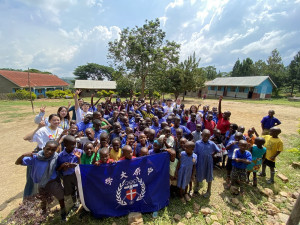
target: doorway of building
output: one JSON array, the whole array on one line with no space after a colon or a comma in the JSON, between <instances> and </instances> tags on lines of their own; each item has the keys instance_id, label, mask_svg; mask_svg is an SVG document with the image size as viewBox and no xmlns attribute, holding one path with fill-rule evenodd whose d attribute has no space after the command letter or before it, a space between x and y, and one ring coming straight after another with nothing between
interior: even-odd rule
<instances>
[{"instance_id":1,"label":"doorway of building","mask_svg":"<svg viewBox=\"0 0 300 225\"><path fill-rule=\"evenodd\" d=\"M226 86L224 87L223 96L225 96L227 95L227 87Z\"/></svg>"},{"instance_id":2,"label":"doorway of building","mask_svg":"<svg viewBox=\"0 0 300 225\"><path fill-rule=\"evenodd\" d=\"M253 94L253 88L250 88L248 94L248 99L251 99Z\"/></svg>"}]
</instances>

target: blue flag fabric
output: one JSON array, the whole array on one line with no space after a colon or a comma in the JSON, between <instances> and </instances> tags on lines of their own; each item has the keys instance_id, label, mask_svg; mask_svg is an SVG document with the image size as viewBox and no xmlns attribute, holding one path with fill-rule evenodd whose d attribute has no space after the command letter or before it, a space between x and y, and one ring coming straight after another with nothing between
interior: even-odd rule
<instances>
[{"instance_id":1,"label":"blue flag fabric","mask_svg":"<svg viewBox=\"0 0 300 225\"><path fill-rule=\"evenodd\" d=\"M83 207L92 213L94 217L98 218L105 217L122 216L134 212L140 212L142 213L158 211L168 205L170 193L169 170L169 154L165 152L164 153L127 160L120 161L116 163L97 166L91 165L79 165L75 168L78 184L79 194Z\"/></svg>"}]
</instances>

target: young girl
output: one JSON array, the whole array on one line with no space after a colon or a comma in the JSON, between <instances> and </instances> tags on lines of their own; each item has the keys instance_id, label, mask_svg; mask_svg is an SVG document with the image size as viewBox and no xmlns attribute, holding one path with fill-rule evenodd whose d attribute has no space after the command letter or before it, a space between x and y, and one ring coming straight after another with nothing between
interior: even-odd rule
<instances>
[{"instance_id":1,"label":"young girl","mask_svg":"<svg viewBox=\"0 0 300 225\"><path fill-rule=\"evenodd\" d=\"M26 140L39 143L38 144L38 150L42 150L48 141L51 140L59 141L63 135L67 133L67 130L63 131L63 129L59 128L60 122L60 117L56 114L51 114L48 119L50 125L41 127L43 123L43 121L40 123L38 129L35 130L24 137L24 140Z\"/></svg>"},{"instance_id":2,"label":"young girl","mask_svg":"<svg viewBox=\"0 0 300 225\"><path fill-rule=\"evenodd\" d=\"M184 147L185 151L181 153L181 157L179 162L178 162L176 175L177 179L177 187L180 188L180 194L181 202L186 205L186 201L190 201L191 200L187 192L188 186L195 174L195 165L197 160L197 156L193 151L195 147L195 143L191 141L188 141L185 145Z\"/></svg>"},{"instance_id":3,"label":"young girl","mask_svg":"<svg viewBox=\"0 0 300 225\"><path fill-rule=\"evenodd\" d=\"M262 164L262 161L265 157L266 149L263 145L265 144L265 139L261 137L257 137L256 139L255 137L255 145L249 149L252 155L252 162L247 167L247 180L249 183L249 177L251 172L253 172L253 186L256 187L257 185L257 178L256 174L259 170Z\"/></svg>"},{"instance_id":4,"label":"young girl","mask_svg":"<svg viewBox=\"0 0 300 225\"><path fill-rule=\"evenodd\" d=\"M197 182L195 186L195 194L197 194L199 190L198 182L202 182L205 178L208 184L207 191L204 195L205 199L206 198L210 197L211 193L211 189L213 177L213 157L212 157L215 153L220 152L220 150L217 145L213 142L209 140L210 136L210 132L208 129L204 129L202 133L202 141L197 141L195 149L195 153L197 156L196 172L196 176Z\"/></svg>"},{"instance_id":5,"label":"young girl","mask_svg":"<svg viewBox=\"0 0 300 225\"><path fill-rule=\"evenodd\" d=\"M112 147L110 147L110 158L116 161L117 161L121 158L122 154L122 151L120 147L121 145L120 139L118 138L114 138L112 141Z\"/></svg>"},{"instance_id":6,"label":"young girl","mask_svg":"<svg viewBox=\"0 0 300 225\"><path fill-rule=\"evenodd\" d=\"M62 106L58 108L57 114L60 118L60 123L59 128L60 128L64 129L62 130L69 129L70 125L69 127L70 118L69 113L67 107L63 106ZM40 113L35 117L34 122L37 124L41 122L43 119L45 122L46 126L49 126L50 124L47 118L44 118L45 112L45 106L42 106L40 109Z\"/></svg>"}]
</instances>

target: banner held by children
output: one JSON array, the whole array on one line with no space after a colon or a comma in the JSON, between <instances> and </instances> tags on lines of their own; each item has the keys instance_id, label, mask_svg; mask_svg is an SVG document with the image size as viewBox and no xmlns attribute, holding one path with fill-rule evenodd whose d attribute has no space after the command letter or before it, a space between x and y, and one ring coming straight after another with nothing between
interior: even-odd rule
<instances>
[{"instance_id":1,"label":"banner held by children","mask_svg":"<svg viewBox=\"0 0 300 225\"><path fill-rule=\"evenodd\" d=\"M170 160L168 152L161 154L157 154L145 157L136 158L131 160L124 160L117 163L97 166L89 165L78 165L76 168L76 173L78 184L79 194L81 202L84 208L92 213L96 217L103 217L120 216L125 215L131 212L142 212L142 213L158 211L168 205L170 193L169 182L169 166Z\"/></svg>"}]
</instances>

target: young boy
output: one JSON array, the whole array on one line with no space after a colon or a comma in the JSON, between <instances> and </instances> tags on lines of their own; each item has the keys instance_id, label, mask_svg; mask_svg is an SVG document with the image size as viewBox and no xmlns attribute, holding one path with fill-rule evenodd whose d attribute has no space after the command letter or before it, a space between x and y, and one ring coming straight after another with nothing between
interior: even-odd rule
<instances>
[{"instance_id":1,"label":"young boy","mask_svg":"<svg viewBox=\"0 0 300 225\"><path fill-rule=\"evenodd\" d=\"M196 130L196 125L198 124L196 120L196 115L195 113L191 113L191 118L190 122L187 123L186 127L192 132Z\"/></svg>"},{"instance_id":2,"label":"young boy","mask_svg":"<svg viewBox=\"0 0 300 225\"><path fill-rule=\"evenodd\" d=\"M266 143L265 144L266 149L266 154L265 159L262 166L262 171L259 175L264 177L265 175L266 177L266 166L270 167L270 178L267 182L267 183L272 184L274 183L275 169L275 162L276 158L283 150L283 144L282 140L278 137L281 132L281 129L277 127L272 127L270 130L270 135L266 135L262 137L265 138Z\"/></svg>"},{"instance_id":3,"label":"young boy","mask_svg":"<svg viewBox=\"0 0 300 225\"><path fill-rule=\"evenodd\" d=\"M74 210L78 209L79 205L79 201L77 199L76 191L78 190L77 183L77 179L75 173L75 167L80 163L80 159L82 152L83 151L79 149L75 149L76 141L75 137L71 136L72 135L68 135L64 138L63 143L65 147L63 151L58 155L57 166L57 171L61 171L62 169L63 180L64 192L65 196L72 195L72 199L74 204L73 208Z\"/></svg>"},{"instance_id":4,"label":"young boy","mask_svg":"<svg viewBox=\"0 0 300 225\"><path fill-rule=\"evenodd\" d=\"M131 146L127 145L126 145L122 148L122 152L123 152L122 156L119 161L124 160L130 160L137 157L133 156L133 152Z\"/></svg>"},{"instance_id":5,"label":"young boy","mask_svg":"<svg viewBox=\"0 0 300 225\"><path fill-rule=\"evenodd\" d=\"M269 130L273 127L280 125L281 123L278 119L274 117L275 113L275 111L273 110L269 110L268 112L268 116L263 117L262 121L261 119L262 135L267 135L269 134Z\"/></svg>"},{"instance_id":6,"label":"young boy","mask_svg":"<svg viewBox=\"0 0 300 225\"><path fill-rule=\"evenodd\" d=\"M201 140L202 137L201 136L202 133L201 132L202 127L201 124L197 124L196 126L196 130L192 132L193 137L193 141L196 142L199 140Z\"/></svg>"},{"instance_id":7,"label":"young boy","mask_svg":"<svg viewBox=\"0 0 300 225\"><path fill-rule=\"evenodd\" d=\"M243 194L243 184L246 182L247 178L247 173L246 169L249 163L250 164L251 164L252 158L252 156L250 152L246 150L248 147L248 142L244 140L240 140L238 144L239 148L235 149L233 154L232 157L232 166L231 179L231 183L233 186L236 185L240 185L240 193Z\"/></svg>"},{"instance_id":8,"label":"young boy","mask_svg":"<svg viewBox=\"0 0 300 225\"><path fill-rule=\"evenodd\" d=\"M57 175L56 167L58 155L56 151L59 145L56 141L51 140L47 142L44 148L36 154L31 153L26 153L21 156L16 160L15 164L18 165L31 166L32 168L31 176L34 182L38 184L39 188L39 192L42 196L53 195L59 202L61 210L61 216L62 220L66 220L66 212L64 200L64 195L63 188L59 179ZM47 203L43 197L41 206L43 211L46 212Z\"/></svg>"},{"instance_id":9,"label":"young boy","mask_svg":"<svg viewBox=\"0 0 300 225\"><path fill-rule=\"evenodd\" d=\"M224 138L226 131L228 131L229 130L230 122L229 120L232 112L226 111L223 113L222 114L221 105L223 97L221 95L219 99L218 117L217 130L218 128L221 132L222 137Z\"/></svg>"},{"instance_id":10,"label":"young boy","mask_svg":"<svg viewBox=\"0 0 300 225\"><path fill-rule=\"evenodd\" d=\"M100 152L100 160L97 161L93 164L97 166L98 166L102 164L104 164L113 163L114 161L114 160L109 158L110 153L108 148L106 147L105 147L101 149Z\"/></svg>"}]
</instances>

